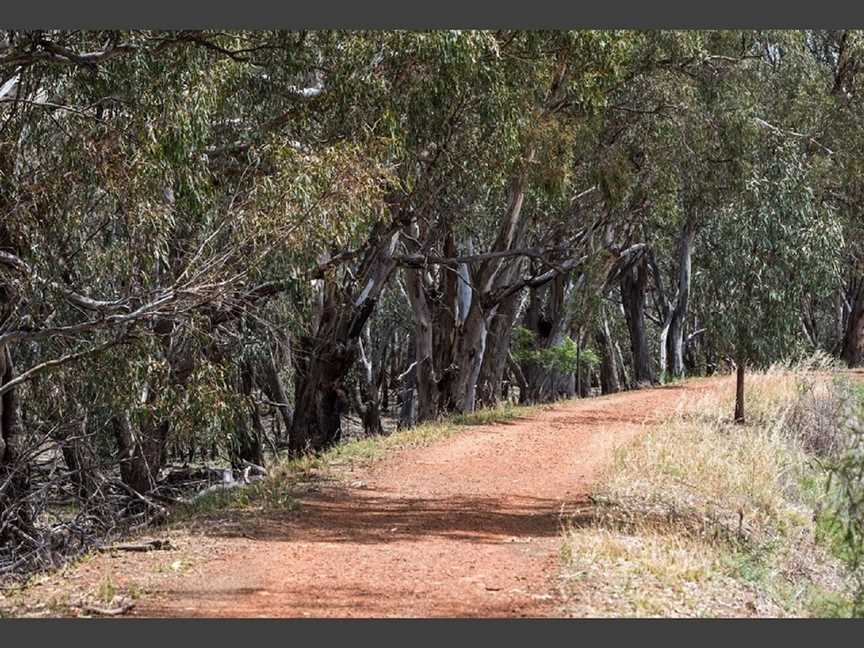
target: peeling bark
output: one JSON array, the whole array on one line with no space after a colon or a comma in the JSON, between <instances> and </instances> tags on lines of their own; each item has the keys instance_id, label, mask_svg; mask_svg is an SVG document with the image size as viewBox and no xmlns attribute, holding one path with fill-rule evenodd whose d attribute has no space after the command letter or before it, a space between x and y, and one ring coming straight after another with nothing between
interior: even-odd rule
<instances>
[{"instance_id":1,"label":"peeling bark","mask_svg":"<svg viewBox=\"0 0 864 648\"><path fill-rule=\"evenodd\" d=\"M375 368L372 360L367 353L362 341L358 341L360 368L360 375L355 394L356 407L360 415L365 435L377 435L383 433L383 427L381 422L378 383L375 373Z\"/></svg>"},{"instance_id":2,"label":"peeling bark","mask_svg":"<svg viewBox=\"0 0 864 648\"><path fill-rule=\"evenodd\" d=\"M406 269L404 273L406 288L414 315L415 323L414 342L415 380L417 391L416 420L425 421L434 419L437 412L437 404L436 393L438 389L434 353L434 330L430 302L423 270L415 269Z\"/></svg>"},{"instance_id":3,"label":"peeling bark","mask_svg":"<svg viewBox=\"0 0 864 648\"><path fill-rule=\"evenodd\" d=\"M677 296L672 313L669 329L668 345L670 365L668 365L672 376L679 378L685 374L684 353L684 328L688 310L691 278L691 259L696 230L691 220L685 224L679 239L677 254ZM661 365L662 370L667 365Z\"/></svg>"},{"instance_id":4,"label":"peeling bark","mask_svg":"<svg viewBox=\"0 0 864 648\"><path fill-rule=\"evenodd\" d=\"M487 348L482 362L479 381L479 400L485 407L494 407L502 396L502 387L510 350L513 326L518 312L519 296L515 294L505 299L499 308L497 313L492 319L487 337Z\"/></svg>"}]
</instances>

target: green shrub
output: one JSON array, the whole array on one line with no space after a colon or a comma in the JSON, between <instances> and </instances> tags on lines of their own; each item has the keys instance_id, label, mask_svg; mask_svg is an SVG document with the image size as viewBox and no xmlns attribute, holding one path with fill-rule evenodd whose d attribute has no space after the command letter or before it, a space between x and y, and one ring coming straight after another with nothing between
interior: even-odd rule
<instances>
[{"instance_id":1,"label":"green shrub","mask_svg":"<svg viewBox=\"0 0 864 648\"><path fill-rule=\"evenodd\" d=\"M861 415L861 400L857 412L842 422L845 443L838 457L828 463L830 504L829 509L822 514L821 527L824 535L831 539L836 554L846 562L856 583L856 593L853 605L853 615L859 617L864 616L864 422Z\"/></svg>"},{"instance_id":2,"label":"green shrub","mask_svg":"<svg viewBox=\"0 0 864 648\"><path fill-rule=\"evenodd\" d=\"M575 341L569 337L565 337L561 343L556 346L536 348L536 336L534 332L524 327L517 327L513 334L513 358L519 362L529 362L534 363L548 370L552 370L562 373L576 373L580 368L588 370L592 369L600 363L600 359L597 353L589 347L580 349Z\"/></svg>"}]
</instances>

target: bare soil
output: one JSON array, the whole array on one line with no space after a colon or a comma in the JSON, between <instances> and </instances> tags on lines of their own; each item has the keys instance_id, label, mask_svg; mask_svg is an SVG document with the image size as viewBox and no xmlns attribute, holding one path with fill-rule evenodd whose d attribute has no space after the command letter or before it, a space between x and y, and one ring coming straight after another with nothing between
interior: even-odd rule
<instances>
[{"instance_id":1,"label":"bare soil","mask_svg":"<svg viewBox=\"0 0 864 648\"><path fill-rule=\"evenodd\" d=\"M583 501L595 476L611 459L613 450L682 407L693 407L694 397L707 389L732 388L727 380L692 380L685 383L559 404L507 423L465 428L453 437L430 446L396 451L367 466L344 470L339 480L303 494L297 510L237 512L187 533L174 532L171 541L178 550L139 554L99 555L63 575L66 586L134 593L138 601L128 616L171 617L543 617L560 615L559 567L562 515Z\"/></svg>"}]
</instances>

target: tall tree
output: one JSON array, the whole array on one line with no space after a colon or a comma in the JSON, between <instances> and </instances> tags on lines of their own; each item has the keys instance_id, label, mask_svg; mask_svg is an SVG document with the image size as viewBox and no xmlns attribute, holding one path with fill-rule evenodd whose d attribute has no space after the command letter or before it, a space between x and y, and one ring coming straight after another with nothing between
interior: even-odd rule
<instances>
[{"instance_id":1,"label":"tall tree","mask_svg":"<svg viewBox=\"0 0 864 648\"><path fill-rule=\"evenodd\" d=\"M838 261L837 253L842 247L842 231L834 213L816 200L808 182L808 169L795 143L774 140L772 148L763 147L742 195L712 220L705 259L712 340L734 360L737 370L735 421L744 422L746 417L744 383L746 367L751 364L763 365L794 352L800 341L800 308L806 295L813 293L830 292Z\"/></svg>"}]
</instances>

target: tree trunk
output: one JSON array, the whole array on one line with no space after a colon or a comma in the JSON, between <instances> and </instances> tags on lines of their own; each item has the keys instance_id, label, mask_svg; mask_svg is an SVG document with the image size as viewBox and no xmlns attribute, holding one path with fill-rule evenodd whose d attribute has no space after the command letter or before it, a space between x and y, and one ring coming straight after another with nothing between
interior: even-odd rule
<instances>
[{"instance_id":1,"label":"tree trunk","mask_svg":"<svg viewBox=\"0 0 864 648\"><path fill-rule=\"evenodd\" d=\"M475 293L470 272L467 264L459 264L455 267L438 268L438 284L434 291L437 298L431 302L433 306L432 322L433 330L432 342L433 346L431 366L434 372L435 390L433 396L435 417L453 410L450 396L452 387L462 364L459 359L459 341L465 330L465 325L475 301ZM448 231L444 239L444 252L446 256L454 256L459 253L452 232ZM473 253L473 247L470 240L462 244L462 251L467 254ZM418 381L418 399L420 393Z\"/></svg>"},{"instance_id":2,"label":"tree trunk","mask_svg":"<svg viewBox=\"0 0 864 648\"><path fill-rule=\"evenodd\" d=\"M609 332L607 319L604 312L602 316L602 323L596 332L595 339L600 352L600 375L601 393L605 395L620 392L619 371L616 358L616 352Z\"/></svg>"},{"instance_id":3,"label":"tree trunk","mask_svg":"<svg viewBox=\"0 0 864 648\"><path fill-rule=\"evenodd\" d=\"M30 482L29 475L29 467L24 460L24 434L21 419L18 387L11 389L0 397L0 540L4 537L6 521L26 530L31 526L31 514L23 499L29 491ZM12 356L8 347L0 347L0 385L5 385L16 377Z\"/></svg>"},{"instance_id":4,"label":"tree trunk","mask_svg":"<svg viewBox=\"0 0 864 648\"><path fill-rule=\"evenodd\" d=\"M741 424L745 423L745 393L744 389L745 369L745 363L742 357L737 363L736 372L736 395L734 419L735 423Z\"/></svg>"},{"instance_id":5,"label":"tree trunk","mask_svg":"<svg viewBox=\"0 0 864 648\"><path fill-rule=\"evenodd\" d=\"M618 368L620 373L619 388L622 384L626 388L630 383L630 377L628 373L627 367L621 347L617 340L615 341L614 346L617 359Z\"/></svg>"},{"instance_id":6,"label":"tree trunk","mask_svg":"<svg viewBox=\"0 0 864 648\"><path fill-rule=\"evenodd\" d=\"M633 374L634 386L639 387L652 384L656 381L651 369L645 322L645 310L647 274L647 261L644 256L623 274L621 281L621 289L622 301L630 337L633 366Z\"/></svg>"},{"instance_id":7,"label":"tree trunk","mask_svg":"<svg viewBox=\"0 0 864 648\"><path fill-rule=\"evenodd\" d=\"M289 437L289 450L294 456L324 449L339 442L342 436L341 417L347 411L348 401L343 382L356 357L356 352L350 346L332 342L326 345L320 341L304 337L297 340L298 345L302 344L295 353L297 374L295 380L295 412Z\"/></svg>"},{"instance_id":8,"label":"tree trunk","mask_svg":"<svg viewBox=\"0 0 864 648\"><path fill-rule=\"evenodd\" d=\"M232 466L236 469L242 467L246 461L258 465L263 465L264 461L263 451L264 431L256 405L250 402L248 406L248 411L244 408L239 408L235 414L234 428L232 432L233 439L231 457Z\"/></svg>"},{"instance_id":9,"label":"tree trunk","mask_svg":"<svg viewBox=\"0 0 864 648\"><path fill-rule=\"evenodd\" d=\"M424 277L425 271L420 269L406 269L404 273L406 289L412 308L415 320L414 351L417 396L416 417L417 422L433 420L437 413L437 403L436 394L438 387L435 373L434 350L434 331L430 306Z\"/></svg>"},{"instance_id":10,"label":"tree trunk","mask_svg":"<svg viewBox=\"0 0 864 648\"><path fill-rule=\"evenodd\" d=\"M167 458L168 443L172 427L170 419L153 419L152 412L160 397L159 385L149 385L146 398L147 414L135 432L128 411L115 417L112 424L115 440L118 444L121 477L124 483L140 493L145 493L155 488L159 473ZM173 322L159 319L154 325L154 331L159 337L169 368L169 381L174 390L183 391L196 366L196 357L190 339L178 334Z\"/></svg>"},{"instance_id":11,"label":"tree trunk","mask_svg":"<svg viewBox=\"0 0 864 648\"><path fill-rule=\"evenodd\" d=\"M568 300L574 289L570 282L570 272L560 274L547 284L530 291L529 306L525 315L524 326L534 334L535 350L540 351L555 348L562 344L571 325L572 313L567 307ZM547 402L557 400L562 396L571 397L581 390L580 376L576 375L568 375L535 362L526 362L523 370L529 385L529 397L532 402Z\"/></svg>"},{"instance_id":12,"label":"tree trunk","mask_svg":"<svg viewBox=\"0 0 864 648\"><path fill-rule=\"evenodd\" d=\"M835 354L841 355L846 329L847 319L846 296L846 290L841 287L836 290L834 294L834 314L832 332L832 343Z\"/></svg>"},{"instance_id":13,"label":"tree trunk","mask_svg":"<svg viewBox=\"0 0 864 648\"><path fill-rule=\"evenodd\" d=\"M502 385L510 351L511 335L518 309L519 301L518 295L514 294L503 301L496 315L492 319L487 337L487 347L481 367L479 382L479 399L483 406L492 407L496 405L502 392Z\"/></svg>"},{"instance_id":14,"label":"tree trunk","mask_svg":"<svg viewBox=\"0 0 864 648\"><path fill-rule=\"evenodd\" d=\"M585 398L590 397L591 393L591 371L586 367L581 367L577 369L577 374L571 375L570 379L573 384L573 392L565 395L568 397L576 396L577 391L580 398ZM576 379L578 376L578 382Z\"/></svg>"},{"instance_id":15,"label":"tree trunk","mask_svg":"<svg viewBox=\"0 0 864 648\"><path fill-rule=\"evenodd\" d=\"M400 429L405 429L413 427L416 423L416 402L415 398L416 376L416 363L412 363L410 367L401 377L403 382L400 388L400 404L399 421L398 425ZM410 348L408 356L409 360L414 354L414 349ZM414 342L412 340L411 347L413 347Z\"/></svg>"},{"instance_id":16,"label":"tree trunk","mask_svg":"<svg viewBox=\"0 0 864 648\"><path fill-rule=\"evenodd\" d=\"M864 366L864 281L861 281L854 294L850 304L851 308L848 318L842 345L841 357L847 364L851 368Z\"/></svg>"},{"instance_id":17,"label":"tree trunk","mask_svg":"<svg viewBox=\"0 0 864 648\"><path fill-rule=\"evenodd\" d=\"M365 400L359 412L361 418L361 422L366 436L382 435L384 432L380 414L380 407L377 401L369 400Z\"/></svg>"},{"instance_id":18,"label":"tree trunk","mask_svg":"<svg viewBox=\"0 0 864 648\"><path fill-rule=\"evenodd\" d=\"M358 342L360 365L359 370L360 374L355 396L365 435L369 436L383 434L383 427L381 421L378 382L376 378L374 365L362 342ZM367 346L369 346L369 339L367 335Z\"/></svg>"},{"instance_id":19,"label":"tree trunk","mask_svg":"<svg viewBox=\"0 0 864 648\"><path fill-rule=\"evenodd\" d=\"M385 412L390 412L390 370L389 353L386 360L382 365L380 376L380 383L378 388L380 395L381 410ZM388 345L392 342L388 341Z\"/></svg>"},{"instance_id":20,"label":"tree trunk","mask_svg":"<svg viewBox=\"0 0 864 648\"><path fill-rule=\"evenodd\" d=\"M323 309L321 319L314 335L300 338L296 364L295 412L289 437L289 450L295 456L310 451L319 451L338 443L342 436L341 417L349 405L344 382L358 355L358 340L395 266L392 255L399 238L399 230L395 223L388 228L378 225L370 235L367 251L350 290L331 291Z\"/></svg>"},{"instance_id":21,"label":"tree trunk","mask_svg":"<svg viewBox=\"0 0 864 648\"><path fill-rule=\"evenodd\" d=\"M548 291L548 285L529 291L527 305L522 322L522 326L533 334L532 346L531 351L535 351L538 347L545 346L545 342L551 332L551 324L543 318L542 307L544 294ZM527 386L521 402L526 403L536 403L542 399L542 391L546 375L545 369L532 359L526 359L521 364L521 369Z\"/></svg>"},{"instance_id":22,"label":"tree trunk","mask_svg":"<svg viewBox=\"0 0 864 648\"><path fill-rule=\"evenodd\" d=\"M658 343L659 355L659 360L658 365L660 373L659 379L661 383L665 383L668 379L671 373L668 369L670 363L668 361L670 345L669 342L669 333L672 321L672 311L668 311L668 317L663 319L660 330Z\"/></svg>"},{"instance_id":23,"label":"tree trunk","mask_svg":"<svg viewBox=\"0 0 864 648\"><path fill-rule=\"evenodd\" d=\"M493 307L491 313L483 313L477 297L472 302L468 317L458 329L453 354L455 366L449 386L449 391L446 403L446 409L451 412L466 413L473 412L475 408L476 386L486 347L488 317L493 317L498 307Z\"/></svg>"},{"instance_id":24,"label":"tree trunk","mask_svg":"<svg viewBox=\"0 0 864 648\"><path fill-rule=\"evenodd\" d=\"M144 423L136 435L127 412L113 418L112 425L119 452L118 460L122 482L139 493L147 493L155 488L159 472L163 464L164 451L170 427L169 421Z\"/></svg>"},{"instance_id":25,"label":"tree trunk","mask_svg":"<svg viewBox=\"0 0 864 648\"><path fill-rule=\"evenodd\" d=\"M528 403L528 384L521 367L515 360L512 355L513 354L508 353L507 362L508 368L519 389L519 403L524 404Z\"/></svg>"},{"instance_id":26,"label":"tree trunk","mask_svg":"<svg viewBox=\"0 0 864 648\"><path fill-rule=\"evenodd\" d=\"M684 327L688 311L692 266L691 262L693 245L695 237L695 226L689 221L685 225L680 237L677 254L677 265L678 271L677 282L678 296L672 314L669 330L668 342L670 367L672 376L676 378L683 377L685 372L684 355Z\"/></svg>"},{"instance_id":27,"label":"tree trunk","mask_svg":"<svg viewBox=\"0 0 864 648\"><path fill-rule=\"evenodd\" d=\"M234 419L234 429L232 430L231 459L234 468L241 468L246 461L258 465L263 465L264 431L257 405L252 398L253 386L255 382L254 368L251 361L244 361L239 368L237 379L238 394L246 407L241 406L236 409Z\"/></svg>"},{"instance_id":28,"label":"tree trunk","mask_svg":"<svg viewBox=\"0 0 864 648\"><path fill-rule=\"evenodd\" d=\"M452 374L444 376L446 393L445 410L453 412L470 412L475 410L477 384L482 366L490 323L496 317L503 298L492 298L496 290L510 283L521 267L521 260L488 259L479 264L472 273L467 267L458 268L462 278L457 296L457 309L458 319L452 347ZM508 206L499 223L496 237L490 251L507 251L518 245L524 234L527 221L522 216L528 174L527 167L533 162L535 153L533 147L529 147L525 156L525 164L518 169L511 179ZM470 280L470 304L466 304L469 292L467 288Z\"/></svg>"},{"instance_id":29,"label":"tree trunk","mask_svg":"<svg viewBox=\"0 0 864 648\"><path fill-rule=\"evenodd\" d=\"M95 477L98 463L94 451L87 434L87 426L88 418L86 412L81 411L76 415L71 416L64 425L59 426L55 439L61 451L67 468L70 472L70 479L75 487L77 498L87 501L97 488Z\"/></svg>"},{"instance_id":30,"label":"tree trunk","mask_svg":"<svg viewBox=\"0 0 864 648\"><path fill-rule=\"evenodd\" d=\"M274 403L282 419L286 435L292 423L292 412L288 400L287 393L281 380L272 351L271 350L261 364L258 383L260 388L271 402ZM281 439L277 439L277 443L281 442Z\"/></svg>"}]
</instances>

